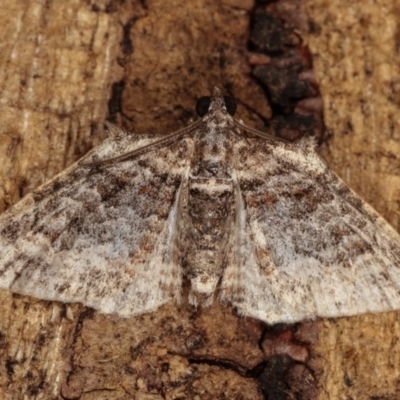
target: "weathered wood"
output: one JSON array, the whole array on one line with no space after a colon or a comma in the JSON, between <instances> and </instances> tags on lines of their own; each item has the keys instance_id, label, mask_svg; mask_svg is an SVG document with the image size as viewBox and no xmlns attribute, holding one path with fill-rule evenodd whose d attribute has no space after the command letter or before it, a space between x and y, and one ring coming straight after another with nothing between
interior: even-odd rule
<instances>
[{"instance_id":1,"label":"weathered wood","mask_svg":"<svg viewBox=\"0 0 400 400\"><path fill-rule=\"evenodd\" d=\"M261 90L249 76L246 45L252 1L186 1L110 2L98 0L90 3L70 0L65 2L2 2L0 55L2 92L0 143L0 208L5 208L71 163L104 137L101 126L108 113L123 127L137 131L165 132L181 127L192 114L195 99L215 85L230 87L233 94L242 101L238 115L252 125L261 128L264 124L255 114L267 119L272 114ZM0 394L3 399L50 399L57 398L106 399L216 398L257 399L273 387L277 394L288 393L287 383L271 380L272 371L283 371L294 360L295 368L290 368L292 392L303 393L303 399L314 399L318 383L319 399L398 397L399 333L398 312L308 323L289 331L270 332L258 321L238 318L232 309L216 304L208 309L195 311L186 304L165 306L156 313L128 321L98 314L81 306L46 302L1 291L0 296ZM399 228L399 155L400 119L396 117L399 103L399 62L396 50L396 8L394 0L383 5L373 3L308 0L304 4L304 34L313 54L314 71L324 99L325 122L331 135L322 150L324 157L340 176ZM292 358L274 359L277 353L288 353ZM304 364L309 354L304 344L312 344L308 364Z\"/></svg>"},{"instance_id":2,"label":"weathered wood","mask_svg":"<svg viewBox=\"0 0 400 400\"><path fill-rule=\"evenodd\" d=\"M313 56L314 70L323 97L325 122L330 136L321 153L329 164L348 184L368 201L399 230L400 226L400 127L399 108L400 56L398 50L398 4L395 0L382 2L364 1L349 2L316 0L304 2L309 29L306 38ZM313 349L315 365L318 372L321 399L352 398L356 399L379 398L395 399L400 397L398 382L400 371L399 312L320 321L318 345Z\"/></svg>"}]
</instances>

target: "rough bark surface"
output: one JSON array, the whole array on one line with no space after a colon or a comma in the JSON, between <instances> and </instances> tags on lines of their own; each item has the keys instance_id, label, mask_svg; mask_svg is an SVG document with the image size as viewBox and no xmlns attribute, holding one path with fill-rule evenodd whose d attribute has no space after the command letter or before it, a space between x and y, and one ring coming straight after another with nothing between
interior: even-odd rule
<instances>
[{"instance_id":1,"label":"rough bark surface","mask_svg":"<svg viewBox=\"0 0 400 400\"><path fill-rule=\"evenodd\" d=\"M400 226L400 120L398 116L400 101L399 93L400 64L398 19L400 8L395 0L382 2L368 1L358 1L346 3L340 1L306 0L304 6L308 21L308 32L306 36L313 58L315 75L320 87L324 103L324 115L329 138L321 153L332 168L336 172L399 230ZM400 347L398 339L400 333L399 312L320 321L318 345L313 348L315 368L318 374L321 399L353 398L358 399L398 399L400 395L399 377L400 373Z\"/></svg>"},{"instance_id":2,"label":"rough bark surface","mask_svg":"<svg viewBox=\"0 0 400 400\"><path fill-rule=\"evenodd\" d=\"M251 0L137 1L124 2L95 0L41 1L31 2L19 0L12 3L2 1L0 61L1 102L0 159L0 208L4 209L67 166L103 138L102 123L108 115L119 125L138 132L149 131L162 133L182 127L192 115L196 97L207 95L214 84L224 87L241 100L238 115L250 125L260 128L272 113L262 90L250 76L249 62L260 65L270 62L268 57L248 53L249 23L253 4ZM78 304L50 303L1 291L0 296L0 397L6 399L179 399L230 399L295 398L309 399L368 398L399 399L399 328L398 312L304 323L293 327L267 327L258 321L238 318L233 310L216 303L210 308L196 311L187 305L167 305L155 313L128 320L101 315ZM307 0L302 4L293 0L277 2L280 14L303 6L304 15L302 35L311 50L315 74L323 96L325 120L329 136L321 151L334 170L399 229L400 189L399 166L400 120L395 116L399 106L399 34L395 24L399 9L393 0L383 6L371 1L345 3L337 1Z\"/></svg>"}]
</instances>

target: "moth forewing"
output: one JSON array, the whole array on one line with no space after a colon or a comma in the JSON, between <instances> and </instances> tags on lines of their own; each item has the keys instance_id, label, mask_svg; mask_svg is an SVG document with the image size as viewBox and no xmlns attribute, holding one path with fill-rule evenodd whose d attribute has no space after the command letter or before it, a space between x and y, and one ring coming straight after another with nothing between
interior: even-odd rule
<instances>
[{"instance_id":1,"label":"moth forewing","mask_svg":"<svg viewBox=\"0 0 400 400\"><path fill-rule=\"evenodd\" d=\"M268 323L295 322L305 318L346 316L369 312L380 312L400 308L400 239L398 233L358 196L346 187L318 156L312 139L305 138L296 143L288 143L244 125L233 118L235 105L216 89L211 97L203 99L198 107L200 119L187 127L162 137L138 136L114 130L113 135L92 151L79 162L36 190L0 217L0 288L44 299L68 302L81 302L102 312L128 317L154 311L167 302L180 300L183 279L191 283L189 299L194 306L208 306L216 297L235 306L240 315L255 317ZM244 131L254 135L248 138Z\"/></svg>"}]
</instances>

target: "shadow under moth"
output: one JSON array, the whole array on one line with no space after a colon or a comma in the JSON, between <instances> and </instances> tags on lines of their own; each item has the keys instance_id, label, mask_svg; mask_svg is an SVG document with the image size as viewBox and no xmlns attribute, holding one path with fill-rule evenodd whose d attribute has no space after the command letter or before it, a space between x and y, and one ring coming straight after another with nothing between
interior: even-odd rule
<instances>
[{"instance_id":1,"label":"shadow under moth","mask_svg":"<svg viewBox=\"0 0 400 400\"><path fill-rule=\"evenodd\" d=\"M110 137L72 166L27 196L0 217L0 288L42 299L66 302L80 302L102 312L128 317L154 311L168 301L180 299L183 279L190 281L189 302L194 305L208 306L215 298L233 305L240 315L253 317L271 324L281 322L292 323L306 318L346 316L369 312L381 312L400 308L400 236L391 226L337 177L318 156L312 138L304 138L295 143L287 143L248 127L233 118L236 106L233 99L222 96L216 87L211 97L201 98L197 105L198 120L184 128L161 138L150 135L133 135L111 126Z\"/></svg>"}]
</instances>

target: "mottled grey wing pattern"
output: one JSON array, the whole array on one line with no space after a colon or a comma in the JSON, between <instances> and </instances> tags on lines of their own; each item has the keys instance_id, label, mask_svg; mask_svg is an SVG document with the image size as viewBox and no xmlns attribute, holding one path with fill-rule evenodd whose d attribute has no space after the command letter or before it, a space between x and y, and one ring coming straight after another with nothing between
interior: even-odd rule
<instances>
[{"instance_id":1,"label":"mottled grey wing pattern","mask_svg":"<svg viewBox=\"0 0 400 400\"><path fill-rule=\"evenodd\" d=\"M400 309L400 236L376 212L349 189L326 166L316 153L312 139L304 139L294 144L282 143L233 119L219 90L215 88L211 97L204 98L209 108L198 121L159 140L145 136L131 136L112 127L113 136L86 156L81 164L76 164L28 196L0 217L0 288L45 299L69 302L81 302L102 312L128 317L152 311L169 301L180 297L183 275L191 282L190 303L209 305L219 282L219 299L232 303L242 315L255 317L269 323L293 322L318 316L333 317ZM246 131L263 140L246 137Z\"/></svg>"},{"instance_id":2,"label":"mottled grey wing pattern","mask_svg":"<svg viewBox=\"0 0 400 400\"><path fill-rule=\"evenodd\" d=\"M277 143L252 146L247 152L238 152L237 176L236 224L232 238L232 246L221 287L220 297L236 306L241 314L255 317L271 323L282 322L293 322L314 316L332 317L358 314L365 312L379 312L400 308L400 265L399 236L390 225L354 193L328 168L315 152L312 140L304 139L298 143L290 145Z\"/></svg>"},{"instance_id":3,"label":"mottled grey wing pattern","mask_svg":"<svg viewBox=\"0 0 400 400\"><path fill-rule=\"evenodd\" d=\"M38 189L0 217L0 240L2 244L0 251L0 287L43 299L82 303L106 313L115 313L125 317L154 310L171 299L179 297L181 288L181 275L177 242L179 238L179 200L188 167L188 141L182 140L166 148L154 149L132 159L108 165L74 165L47 184ZM110 158L128 152L149 142L124 135L108 139L85 158L82 163Z\"/></svg>"}]
</instances>

